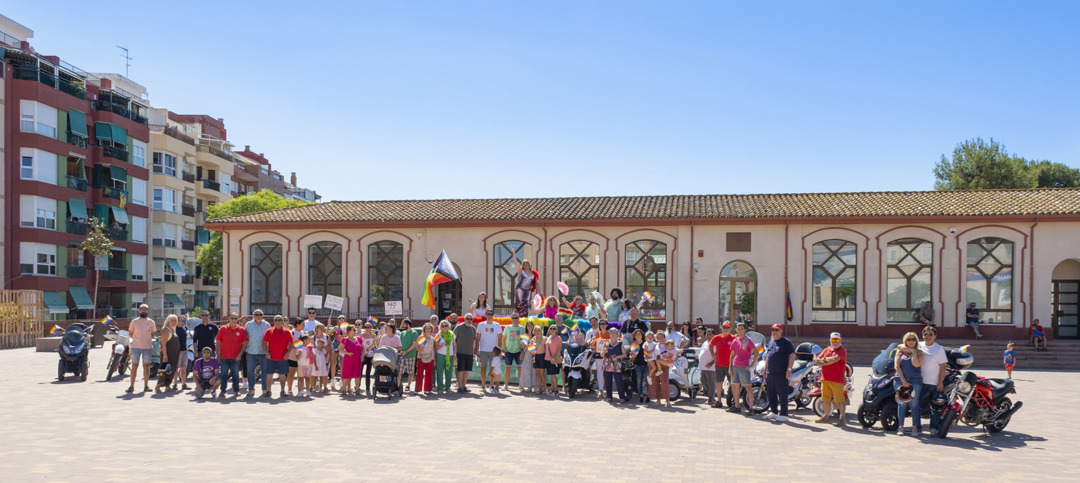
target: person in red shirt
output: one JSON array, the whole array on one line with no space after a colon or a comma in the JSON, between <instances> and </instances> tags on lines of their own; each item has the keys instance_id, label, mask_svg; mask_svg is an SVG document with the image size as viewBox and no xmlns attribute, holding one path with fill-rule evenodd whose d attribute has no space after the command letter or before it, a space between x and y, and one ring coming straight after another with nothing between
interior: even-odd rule
<instances>
[{"instance_id":1,"label":"person in red shirt","mask_svg":"<svg viewBox=\"0 0 1080 483\"><path fill-rule=\"evenodd\" d=\"M821 367L823 411L824 415L816 420L817 423L827 423L832 415L832 406L834 402L839 414L837 426L842 427L846 425L845 418L845 398L844 391L846 384L846 350L841 344L841 335L837 332L833 332L830 337L830 345L817 355L815 363Z\"/></svg>"},{"instance_id":2,"label":"person in red shirt","mask_svg":"<svg viewBox=\"0 0 1080 483\"><path fill-rule=\"evenodd\" d=\"M280 315L275 315L273 328L267 330L263 337L264 352L266 356L264 374L266 390L261 397L271 397L272 375L278 373L280 385L280 397L286 397L286 377L289 371L288 358L293 348L293 338L291 332L284 327L284 318Z\"/></svg>"},{"instance_id":3,"label":"person in red shirt","mask_svg":"<svg viewBox=\"0 0 1080 483\"><path fill-rule=\"evenodd\" d=\"M238 324L239 315L234 312L229 315L228 324L218 330L215 340L216 350L221 366L220 381L221 379L220 395L224 398L230 376L233 381L233 389L235 398L239 396L240 371L240 360L246 349L248 340L246 330Z\"/></svg>"},{"instance_id":4,"label":"person in red shirt","mask_svg":"<svg viewBox=\"0 0 1080 483\"><path fill-rule=\"evenodd\" d=\"M715 388L717 397L714 407L721 408L724 397L722 390L724 382L728 377L729 369L728 364L730 360L730 342L736 338L731 332L731 324L728 320L722 323L722 332L711 339L709 347L710 353L715 361L716 383Z\"/></svg>"}]
</instances>

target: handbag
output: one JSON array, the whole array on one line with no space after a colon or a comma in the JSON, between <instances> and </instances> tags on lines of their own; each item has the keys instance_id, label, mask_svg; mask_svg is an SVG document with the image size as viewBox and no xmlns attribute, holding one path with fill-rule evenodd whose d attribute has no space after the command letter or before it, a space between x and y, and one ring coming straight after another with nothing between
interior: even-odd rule
<instances>
[{"instance_id":1,"label":"handbag","mask_svg":"<svg viewBox=\"0 0 1080 483\"><path fill-rule=\"evenodd\" d=\"M557 351L554 355L553 353L551 357L551 362L558 365L560 365L564 362L563 356L561 352Z\"/></svg>"}]
</instances>

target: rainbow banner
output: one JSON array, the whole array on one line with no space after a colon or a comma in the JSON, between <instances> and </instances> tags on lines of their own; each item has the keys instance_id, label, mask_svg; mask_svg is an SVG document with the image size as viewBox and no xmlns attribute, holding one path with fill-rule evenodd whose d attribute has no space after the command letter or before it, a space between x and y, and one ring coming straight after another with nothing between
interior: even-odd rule
<instances>
[{"instance_id":1,"label":"rainbow banner","mask_svg":"<svg viewBox=\"0 0 1080 483\"><path fill-rule=\"evenodd\" d=\"M379 321L376 317L372 316L368 316L367 321L373 324L374 325L376 325L380 322Z\"/></svg>"},{"instance_id":2,"label":"rainbow banner","mask_svg":"<svg viewBox=\"0 0 1080 483\"><path fill-rule=\"evenodd\" d=\"M303 343L301 340L297 340L293 342L293 346L295 349L299 349L303 347Z\"/></svg>"},{"instance_id":3,"label":"rainbow banner","mask_svg":"<svg viewBox=\"0 0 1080 483\"><path fill-rule=\"evenodd\" d=\"M441 333L436 333L434 336L434 342L437 343L441 342L442 340Z\"/></svg>"},{"instance_id":4,"label":"rainbow banner","mask_svg":"<svg viewBox=\"0 0 1080 483\"><path fill-rule=\"evenodd\" d=\"M109 323L113 322L113 319L108 315L107 315L99 322L104 325Z\"/></svg>"},{"instance_id":5,"label":"rainbow banner","mask_svg":"<svg viewBox=\"0 0 1080 483\"><path fill-rule=\"evenodd\" d=\"M425 286L422 300L422 304L432 309L436 309L435 296L433 292L433 287L440 284L449 282L460 278L444 249L434 264L425 282Z\"/></svg>"},{"instance_id":6,"label":"rainbow banner","mask_svg":"<svg viewBox=\"0 0 1080 483\"><path fill-rule=\"evenodd\" d=\"M58 325L54 325L54 326L50 331L50 335L55 335L63 332L63 329Z\"/></svg>"},{"instance_id":7,"label":"rainbow banner","mask_svg":"<svg viewBox=\"0 0 1080 483\"><path fill-rule=\"evenodd\" d=\"M559 308L557 313L564 316L564 318L570 317L574 314L573 313L570 309L566 308Z\"/></svg>"},{"instance_id":8,"label":"rainbow banner","mask_svg":"<svg viewBox=\"0 0 1080 483\"><path fill-rule=\"evenodd\" d=\"M339 324L339 329L342 330L346 330L349 326L350 325L346 322L344 321Z\"/></svg>"}]
</instances>

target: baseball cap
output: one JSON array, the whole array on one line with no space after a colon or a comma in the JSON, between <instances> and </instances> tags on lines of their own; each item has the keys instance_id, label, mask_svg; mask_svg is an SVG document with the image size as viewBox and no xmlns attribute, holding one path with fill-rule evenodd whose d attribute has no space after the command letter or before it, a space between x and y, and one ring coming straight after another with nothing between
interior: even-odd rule
<instances>
[{"instance_id":1,"label":"baseball cap","mask_svg":"<svg viewBox=\"0 0 1080 483\"><path fill-rule=\"evenodd\" d=\"M841 334L838 332L832 332L830 335L830 339L841 339Z\"/></svg>"},{"instance_id":2,"label":"baseball cap","mask_svg":"<svg viewBox=\"0 0 1080 483\"><path fill-rule=\"evenodd\" d=\"M784 328L779 324L773 324L771 327L771 329L776 330L781 330Z\"/></svg>"},{"instance_id":3,"label":"baseball cap","mask_svg":"<svg viewBox=\"0 0 1080 483\"><path fill-rule=\"evenodd\" d=\"M149 306L146 304L141 304L139 307L139 309L145 308L149 309Z\"/></svg>"},{"instance_id":4,"label":"baseball cap","mask_svg":"<svg viewBox=\"0 0 1080 483\"><path fill-rule=\"evenodd\" d=\"M730 327L731 325L732 324L728 321L726 321L722 323L722 327Z\"/></svg>"}]
</instances>

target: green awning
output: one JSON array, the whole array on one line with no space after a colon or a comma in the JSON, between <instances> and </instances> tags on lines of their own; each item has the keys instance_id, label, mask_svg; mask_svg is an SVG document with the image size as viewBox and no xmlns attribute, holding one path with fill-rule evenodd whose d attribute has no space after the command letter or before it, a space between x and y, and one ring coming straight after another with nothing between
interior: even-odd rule
<instances>
[{"instance_id":1,"label":"green awning","mask_svg":"<svg viewBox=\"0 0 1080 483\"><path fill-rule=\"evenodd\" d=\"M99 122L95 122L95 135L98 140L110 141L113 139L112 134L112 127L109 123Z\"/></svg>"},{"instance_id":2,"label":"green awning","mask_svg":"<svg viewBox=\"0 0 1080 483\"><path fill-rule=\"evenodd\" d=\"M85 200L76 198L69 198L68 205L69 211L72 217L82 219L88 219L87 209L86 207Z\"/></svg>"},{"instance_id":3,"label":"green awning","mask_svg":"<svg viewBox=\"0 0 1080 483\"><path fill-rule=\"evenodd\" d=\"M80 135L88 138L86 118L84 113L75 109L69 109L69 129L72 133Z\"/></svg>"},{"instance_id":4,"label":"green awning","mask_svg":"<svg viewBox=\"0 0 1080 483\"><path fill-rule=\"evenodd\" d=\"M173 259L166 259L166 262L172 269L177 276L184 276L188 274L181 264L177 260Z\"/></svg>"},{"instance_id":5,"label":"green awning","mask_svg":"<svg viewBox=\"0 0 1080 483\"><path fill-rule=\"evenodd\" d=\"M110 166L110 175L112 179L119 181L125 182L127 181L126 170L123 168L116 166Z\"/></svg>"},{"instance_id":6,"label":"green awning","mask_svg":"<svg viewBox=\"0 0 1080 483\"><path fill-rule=\"evenodd\" d=\"M94 205L93 212L93 217L99 221L107 224L108 218L108 214L111 208L107 205L98 204Z\"/></svg>"},{"instance_id":7,"label":"green awning","mask_svg":"<svg viewBox=\"0 0 1080 483\"><path fill-rule=\"evenodd\" d=\"M44 299L45 305L49 313L56 314L67 314L69 311L66 301L66 297L62 292L56 291L44 291Z\"/></svg>"},{"instance_id":8,"label":"green awning","mask_svg":"<svg viewBox=\"0 0 1080 483\"><path fill-rule=\"evenodd\" d=\"M125 225L129 223L129 219L128 215L124 209L117 206L111 206L112 211L117 222Z\"/></svg>"},{"instance_id":9,"label":"green awning","mask_svg":"<svg viewBox=\"0 0 1080 483\"><path fill-rule=\"evenodd\" d=\"M182 300L178 295L174 294L165 294L164 296L166 300L174 306L174 308L179 307L184 307L184 304Z\"/></svg>"},{"instance_id":10,"label":"green awning","mask_svg":"<svg viewBox=\"0 0 1080 483\"><path fill-rule=\"evenodd\" d=\"M86 287L78 285L69 286L69 292L75 302L77 309L93 309L94 305Z\"/></svg>"},{"instance_id":11,"label":"green awning","mask_svg":"<svg viewBox=\"0 0 1080 483\"><path fill-rule=\"evenodd\" d=\"M127 145L127 137L126 130L119 126L115 125L111 125L112 134L112 138L113 142L118 144Z\"/></svg>"}]
</instances>

